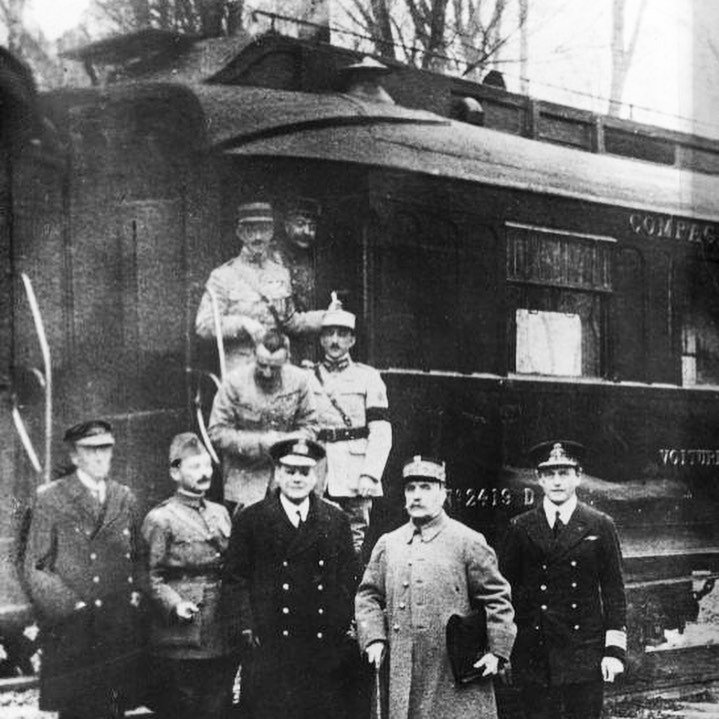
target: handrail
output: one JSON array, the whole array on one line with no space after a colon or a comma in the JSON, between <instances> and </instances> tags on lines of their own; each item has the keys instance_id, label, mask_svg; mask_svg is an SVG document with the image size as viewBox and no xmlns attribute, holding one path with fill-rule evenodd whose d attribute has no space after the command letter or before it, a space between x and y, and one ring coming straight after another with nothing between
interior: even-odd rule
<instances>
[{"instance_id":1,"label":"handrail","mask_svg":"<svg viewBox=\"0 0 719 719\"><path fill-rule=\"evenodd\" d=\"M24 449L33 467L38 474L42 473L42 467L25 425L14 397L13 396L12 409L12 415L15 428L18 434Z\"/></svg>"},{"instance_id":2,"label":"handrail","mask_svg":"<svg viewBox=\"0 0 719 719\"><path fill-rule=\"evenodd\" d=\"M224 346L224 341L222 333L222 324L218 301L216 295L212 289L208 287L207 291L210 298L216 339L221 379L224 380L227 371L226 364L226 356Z\"/></svg>"},{"instance_id":3,"label":"handrail","mask_svg":"<svg viewBox=\"0 0 719 719\"><path fill-rule=\"evenodd\" d=\"M43 359L44 373L43 371L45 403L45 452L44 479L45 483L49 483L51 479L52 420L53 401L52 388L52 372L51 355L40 310L31 280L26 273L21 273L21 277L31 311Z\"/></svg>"},{"instance_id":4,"label":"handrail","mask_svg":"<svg viewBox=\"0 0 719 719\"><path fill-rule=\"evenodd\" d=\"M216 464L220 465L220 460L212 444L202 410L202 402L201 383L198 381L193 402L195 409L196 419L201 438L212 460ZM220 380L214 373L189 367L186 367L186 374L196 374L199 378L208 377L215 384L216 390L220 388L221 384Z\"/></svg>"}]
</instances>

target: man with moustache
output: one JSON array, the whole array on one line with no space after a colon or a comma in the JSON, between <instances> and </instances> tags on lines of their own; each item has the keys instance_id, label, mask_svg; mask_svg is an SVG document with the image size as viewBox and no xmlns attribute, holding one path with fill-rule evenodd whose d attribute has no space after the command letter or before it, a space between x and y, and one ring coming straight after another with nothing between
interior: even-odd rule
<instances>
[{"instance_id":1,"label":"man with moustache","mask_svg":"<svg viewBox=\"0 0 719 719\"><path fill-rule=\"evenodd\" d=\"M390 422L386 387L378 371L367 365L352 361L350 352L355 343L355 315L342 309L340 305L337 309L330 308L324 315L320 337L324 356L310 375L310 384L318 410L319 440L325 444L327 455L326 462L321 464L321 483L330 499L344 510L350 521L356 555L360 558L374 496L382 496L382 477L392 443L392 431Z\"/></svg>"},{"instance_id":2,"label":"man with moustache","mask_svg":"<svg viewBox=\"0 0 719 719\"><path fill-rule=\"evenodd\" d=\"M265 497L272 474L273 463L268 449L283 439L313 439L316 434L316 411L306 372L288 363L290 341L276 330L269 330L257 346L253 362L230 373L215 397L209 421L209 435L213 443L222 453L225 503L231 511L259 501Z\"/></svg>"},{"instance_id":3,"label":"man with moustache","mask_svg":"<svg viewBox=\"0 0 719 719\"><path fill-rule=\"evenodd\" d=\"M245 509L234 518L227 558L224 587L228 606L235 609L235 616L245 643L252 653L249 675L245 684L243 672L243 691L249 692L249 711L253 719L343 719L349 702L348 681L343 663L352 615L352 601L356 584L355 564L348 521L342 512L313 493L316 480L315 464L325 455L321 445L306 439L290 439L274 444L270 451L275 464L275 478L278 489L264 500Z\"/></svg>"},{"instance_id":4,"label":"man with moustache","mask_svg":"<svg viewBox=\"0 0 719 719\"><path fill-rule=\"evenodd\" d=\"M518 635L512 658L513 675L520 685L526 719L599 719L603 701L603 682L611 682L623 671L626 658L626 604L622 572L622 559L616 529L610 517L578 501L575 493L581 482L583 447L575 442L554 441L542 443L530 450L544 497L541 505L513 519L501 550L501 568L512 587L517 615Z\"/></svg>"},{"instance_id":5,"label":"man with moustache","mask_svg":"<svg viewBox=\"0 0 719 719\"><path fill-rule=\"evenodd\" d=\"M151 629L150 649L153 659L153 707L160 719L223 719L230 705L233 682L238 660L230 641L229 627L220 600L221 575L230 533L230 518L224 506L204 499L212 477L212 464L208 452L194 433L186 432L174 436L169 449L170 476L176 487L175 493L148 513L142 527L148 563L150 592L154 610Z\"/></svg>"},{"instance_id":6,"label":"man with moustache","mask_svg":"<svg viewBox=\"0 0 719 719\"><path fill-rule=\"evenodd\" d=\"M110 424L101 420L93 420L69 427L64 436L75 471L39 488L32 512L24 564L25 574L31 598L39 615L42 662L40 678L40 709L59 711L60 719L115 719L124 715L124 709L137 704L144 646L140 588L144 579L139 542L139 525L135 498L130 488L111 479L109 475L115 442Z\"/></svg>"},{"instance_id":7,"label":"man with moustache","mask_svg":"<svg viewBox=\"0 0 719 719\"><path fill-rule=\"evenodd\" d=\"M370 663L378 669L387 654L389 663L389 719L461 719L497 717L492 681L457 686L454 682L446 647L446 627L452 614L467 615L472 609L485 608L488 650L473 664L487 677L495 675L510 655L515 633L509 585L499 572L495 554L482 535L447 516L442 508L446 499L444 462L416 455L404 465L405 496L409 522L378 540L357 592L355 610L360 645Z\"/></svg>"},{"instance_id":8,"label":"man with moustache","mask_svg":"<svg viewBox=\"0 0 719 719\"><path fill-rule=\"evenodd\" d=\"M217 338L212 296L216 299L225 351L228 371L252 362L254 347L270 328L295 335L319 330L323 311L297 312L294 302L290 274L287 268L273 257L271 246L274 234L274 218L272 206L263 200L242 204L238 208L236 235L242 246L239 256L212 271L198 309L196 320L196 333L203 339Z\"/></svg>"}]
</instances>

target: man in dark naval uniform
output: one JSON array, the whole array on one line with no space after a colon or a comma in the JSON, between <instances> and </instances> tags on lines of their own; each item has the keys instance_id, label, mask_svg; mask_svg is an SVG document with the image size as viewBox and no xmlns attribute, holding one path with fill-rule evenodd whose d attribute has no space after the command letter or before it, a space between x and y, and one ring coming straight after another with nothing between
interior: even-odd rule
<instances>
[{"instance_id":1,"label":"man in dark naval uniform","mask_svg":"<svg viewBox=\"0 0 719 719\"><path fill-rule=\"evenodd\" d=\"M622 559L616 529L610 517L578 501L576 495L582 472L580 462L584 448L575 442L555 441L541 444L529 451L536 464L539 483L544 492L543 504L512 520L500 557L501 571L511 584L518 632L512 656L513 673L520 686L526 719L599 719L603 702L603 681L611 682L623 671L626 652L626 603L622 572Z\"/></svg>"},{"instance_id":2,"label":"man in dark naval uniform","mask_svg":"<svg viewBox=\"0 0 719 719\"><path fill-rule=\"evenodd\" d=\"M76 472L39 488L32 514L25 560L25 573L31 597L39 616L43 650L40 683L40 709L60 710L60 719L104 719L122 716L124 708L135 701L142 653L142 628L139 586L143 575L138 542L139 529L134 496L129 488L108 478L115 440L110 425L102 421L90 421L70 427L64 437Z\"/></svg>"},{"instance_id":3,"label":"man in dark naval uniform","mask_svg":"<svg viewBox=\"0 0 719 719\"><path fill-rule=\"evenodd\" d=\"M161 719L224 719L230 706L233 681L237 667L228 626L220 601L221 574L230 532L230 518L225 506L204 499L212 474L212 464L208 452L194 433L186 432L174 436L169 449L170 476L176 487L175 494L150 511L142 526L142 535L147 547L150 590L154 610L150 646L153 662L154 708Z\"/></svg>"},{"instance_id":4,"label":"man in dark naval uniform","mask_svg":"<svg viewBox=\"0 0 719 719\"><path fill-rule=\"evenodd\" d=\"M266 499L248 507L235 516L227 556L225 583L228 605L237 608L237 624L245 643L253 649L249 677L243 667L243 691L249 691L252 719L340 719L345 716L348 699L343 693L347 678L343 669L343 651L347 646L356 582L355 560L348 520L340 510L316 496L312 491L316 483L315 465L324 454L322 447L311 440L293 439L279 442L271 448L278 490Z\"/></svg>"}]
</instances>

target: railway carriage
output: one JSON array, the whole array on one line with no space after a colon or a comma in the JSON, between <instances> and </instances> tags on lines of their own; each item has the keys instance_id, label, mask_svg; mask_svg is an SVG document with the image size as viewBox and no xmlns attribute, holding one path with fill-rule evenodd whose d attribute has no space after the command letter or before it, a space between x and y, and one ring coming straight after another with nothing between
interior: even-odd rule
<instances>
[{"instance_id":1,"label":"railway carriage","mask_svg":"<svg viewBox=\"0 0 719 719\"><path fill-rule=\"evenodd\" d=\"M356 355L381 369L388 387L395 443L384 480L387 498L375 508L374 533L402 521L402 500L397 478L403 458L421 449L448 459L452 512L499 543L508 518L532 506L538 497L524 450L538 441L564 435L590 447L583 496L616 518L626 558L636 676L657 676L656 653L671 632L694 620L719 571L719 444L719 151L719 143L530 100L502 90L393 65L379 93L354 85L346 68L359 58L349 51L274 35L211 56L211 41L188 42L159 32L90 45L73 55L89 66L120 66L119 81L90 89L57 91L40 96L35 112L44 122L7 167L3 252L12 270L3 284L3 427L15 437L3 450L2 487L15 500L3 526L5 543L16 536L26 499L62 457L58 430L83 416L102 416L114 422L118 440L114 470L148 506L167 495L166 448L171 435L194 424L214 389L207 372L216 372L215 349L194 337L194 317L206 278L214 267L237 255L233 214L238 201L262 193L281 207L295 197L311 197L322 207L316 243L304 259L313 305L323 307L335 289L361 322ZM27 620L28 608L12 564L6 564L1 599L7 632Z\"/></svg>"}]
</instances>

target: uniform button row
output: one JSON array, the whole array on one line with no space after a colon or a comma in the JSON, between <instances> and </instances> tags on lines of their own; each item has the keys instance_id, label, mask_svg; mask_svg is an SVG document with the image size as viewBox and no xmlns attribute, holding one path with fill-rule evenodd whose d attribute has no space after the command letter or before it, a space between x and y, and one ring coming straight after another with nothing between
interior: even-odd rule
<instances>
[{"instance_id":1,"label":"uniform button row","mask_svg":"<svg viewBox=\"0 0 719 719\"><path fill-rule=\"evenodd\" d=\"M288 591L290 587L291 586L287 583L285 583L282 585L282 589L285 591Z\"/></svg>"},{"instance_id":2,"label":"uniform button row","mask_svg":"<svg viewBox=\"0 0 719 719\"><path fill-rule=\"evenodd\" d=\"M319 609L318 607L318 614L322 615L324 614L324 610L321 606Z\"/></svg>"},{"instance_id":3,"label":"uniform button row","mask_svg":"<svg viewBox=\"0 0 719 719\"><path fill-rule=\"evenodd\" d=\"M406 588L409 587L410 584L409 581L403 581L402 585Z\"/></svg>"},{"instance_id":4,"label":"uniform button row","mask_svg":"<svg viewBox=\"0 0 719 719\"><path fill-rule=\"evenodd\" d=\"M90 554L90 559L92 560L96 560L97 558L97 554L93 552L93 553Z\"/></svg>"},{"instance_id":5,"label":"uniform button row","mask_svg":"<svg viewBox=\"0 0 719 719\"><path fill-rule=\"evenodd\" d=\"M318 584L317 586L317 590L319 591L323 591L324 588L322 584Z\"/></svg>"},{"instance_id":6,"label":"uniform button row","mask_svg":"<svg viewBox=\"0 0 719 719\"><path fill-rule=\"evenodd\" d=\"M540 586L540 590L542 591L546 591L547 589L547 585L543 584Z\"/></svg>"},{"instance_id":7,"label":"uniform button row","mask_svg":"<svg viewBox=\"0 0 719 719\"><path fill-rule=\"evenodd\" d=\"M284 567L288 567L288 560L287 562L286 560L282 562L282 566Z\"/></svg>"},{"instance_id":8,"label":"uniform button row","mask_svg":"<svg viewBox=\"0 0 719 719\"><path fill-rule=\"evenodd\" d=\"M93 576L92 579L93 582L97 584L98 583L100 582L100 577L98 576Z\"/></svg>"},{"instance_id":9,"label":"uniform button row","mask_svg":"<svg viewBox=\"0 0 719 719\"><path fill-rule=\"evenodd\" d=\"M94 602L95 606L97 607L101 607L103 603L101 599L96 599Z\"/></svg>"},{"instance_id":10,"label":"uniform button row","mask_svg":"<svg viewBox=\"0 0 719 719\"><path fill-rule=\"evenodd\" d=\"M134 582L134 580L132 576L128 576L127 581L129 584L133 584Z\"/></svg>"},{"instance_id":11,"label":"uniform button row","mask_svg":"<svg viewBox=\"0 0 719 719\"><path fill-rule=\"evenodd\" d=\"M548 609L547 605L541 605L541 609L542 611L546 611Z\"/></svg>"},{"instance_id":12,"label":"uniform button row","mask_svg":"<svg viewBox=\"0 0 719 719\"><path fill-rule=\"evenodd\" d=\"M317 636L318 639L322 639L323 638L323 634L322 632L318 632L316 636Z\"/></svg>"},{"instance_id":13,"label":"uniform button row","mask_svg":"<svg viewBox=\"0 0 719 719\"><path fill-rule=\"evenodd\" d=\"M402 610L406 608L406 604L405 602L401 602L399 605L399 609L403 609Z\"/></svg>"},{"instance_id":14,"label":"uniform button row","mask_svg":"<svg viewBox=\"0 0 719 719\"><path fill-rule=\"evenodd\" d=\"M547 564L542 564L541 566L542 570L547 570Z\"/></svg>"},{"instance_id":15,"label":"uniform button row","mask_svg":"<svg viewBox=\"0 0 719 719\"><path fill-rule=\"evenodd\" d=\"M324 565L324 560L320 559L318 562L318 566L321 567L325 566Z\"/></svg>"},{"instance_id":16,"label":"uniform button row","mask_svg":"<svg viewBox=\"0 0 719 719\"><path fill-rule=\"evenodd\" d=\"M576 588L577 587L577 583L576 582L572 582L571 585L572 588Z\"/></svg>"},{"instance_id":17,"label":"uniform button row","mask_svg":"<svg viewBox=\"0 0 719 719\"><path fill-rule=\"evenodd\" d=\"M580 629L580 626L578 625L574 625L574 630L576 631Z\"/></svg>"},{"instance_id":18,"label":"uniform button row","mask_svg":"<svg viewBox=\"0 0 719 719\"><path fill-rule=\"evenodd\" d=\"M572 609L577 609L578 606L577 603L572 603L571 606Z\"/></svg>"},{"instance_id":19,"label":"uniform button row","mask_svg":"<svg viewBox=\"0 0 719 719\"><path fill-rule=\"evenodd\" d=\"M576 567L577 566L577 562L576 560L572 560L571 559L570 564L572 567Z\"/></svg>"},{"instance_id":20,"label":"uniform button row","mask_svg":"<svg viewBox=\"0 0 719 719\"><path fill-rule=\"evenodd\" d=\"M282 613L285 614L289 614L290 612L289 608L287 607L283 607L282 609Z\"/></svg>"},{"instance_id":21,"label":"uniform button row","mask_svg":"<svg viewBox=\"0 0 719 719\"><path fill-rule=\"evenodd\" d=\"M394 624L393 627L393 631L397 632L401 629L400 628L399 624Z\"/></svg>"}]
</instances>

